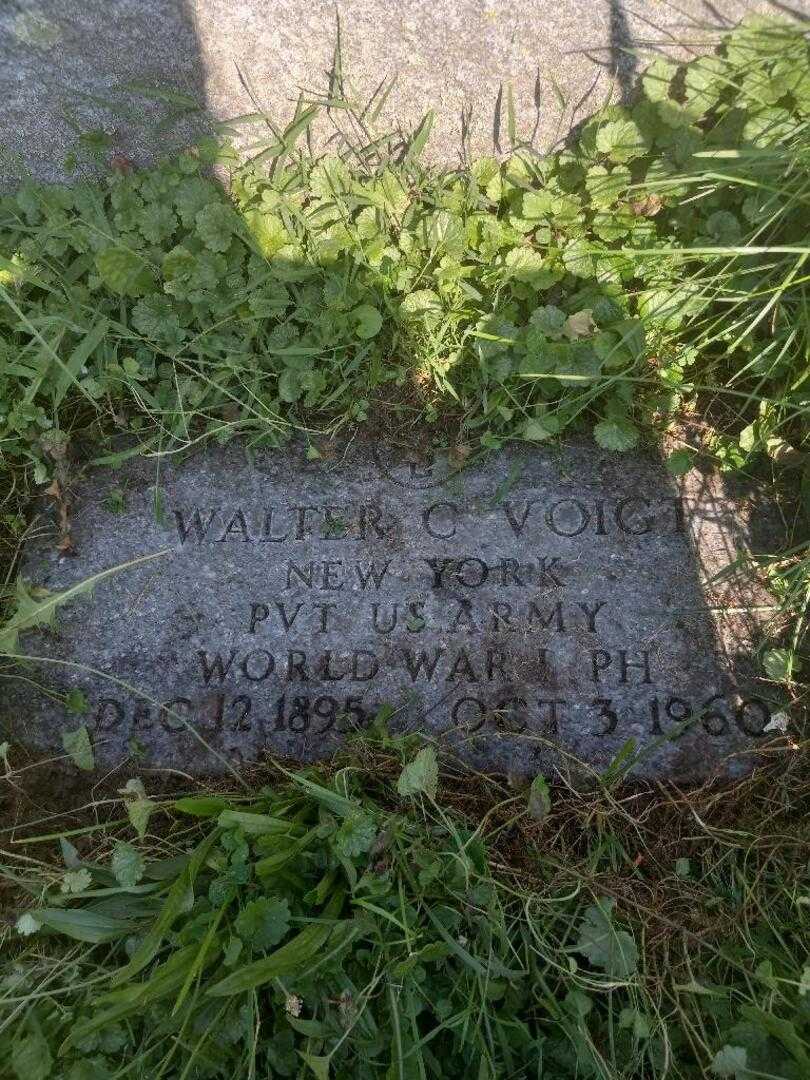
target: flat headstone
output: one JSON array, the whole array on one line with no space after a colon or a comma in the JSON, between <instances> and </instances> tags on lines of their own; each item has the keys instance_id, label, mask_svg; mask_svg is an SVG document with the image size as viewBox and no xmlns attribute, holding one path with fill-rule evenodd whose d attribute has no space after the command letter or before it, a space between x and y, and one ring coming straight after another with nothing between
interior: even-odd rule
<instances>
[{"instance_id":1,"label":"flat headstone","mask_svg":"<svg viewBox=\"0 0 810 1080\"><path fill-rule=\"evenodd\" d=\"M643 752L636 773L688 781L742 770L764 738L772 707L746 665L768 598L754 579L739 571L716 580L756 538L769 513L760 496L730 492L722 475L693 471L676 483L656 456L609 454L589 445L505 450L461 467L445 454L432 458L375 444L347 443L309 461L302 447L251 455L235 446L190 457L130 460L116 470L90 472L73 491L70 556L43 527L25 556L24 573L33 585L59 591L130 562L97 583L93 595L60 608L55 627L26 632L20 648L34 659L4 686L7 735L37 748L61 752L61 733L86 723L102 768L128 761L201 775L271 753L306 760L330 753L349 732L364 730L386 705L391 729L422 731L481 768L523 774L569 767L576 758L602 770L631 738ZM79 716L63 705L72 690L71 703L87 702Z\"/></svg>"}]
</instances>

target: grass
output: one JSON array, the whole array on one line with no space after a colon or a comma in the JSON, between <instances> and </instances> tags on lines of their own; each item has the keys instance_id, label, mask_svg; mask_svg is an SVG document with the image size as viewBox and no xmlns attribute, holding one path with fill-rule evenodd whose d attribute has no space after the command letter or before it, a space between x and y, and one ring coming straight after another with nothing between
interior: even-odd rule
<instances>
[{"instance_id":1,"label":"grass","mask_svg":"<svg viewBox=\"0 0 810 1080\"><path fill-rule=\"evenodd\" d=\"M413 433L463 454L585 431L616 453L667 436L671 472L686 472L699 457L725 470L751 473L787 494L787 544L760 559L788 629L762 646L763 671L794 700L796 722L806 701L810 370L808 300L810 53L800 28L754 18L730 34L716 55L676 67L658 59L642 78L634 104L601 110L563 152L541 159L524 149L448 172L421 164L432 115L406 137L378 130L381 100L355 105L338 58L328 93L303 97L285 129L256 114L231 126L259 133L247 164L219 139L142 173L120 160L103 179L60 189L27 183L0 201L0 579L0 652L14 652L16 628L44 618L15 570L33 492L47 490L63 515L62 546L70 548L69 484L82 459L115 460L115 438L153 454L237 438L273 447L302 432L312 443L354 424ZM382 723L342 758L319 770L257 769L238 790L150 791L135 777L122 790L101 786L75 810L32 811L30 774L7 743L0 744L9 799L20 794L20 819L0 832L4 921L0 944L0 1079L223 1076L591 1078L806 1077L810 1074L810 849L806 744L798 721L758 773L733 785L686 792L619 781L620 768L576 791L538 779L528 791L437 765L431 749L389 739ZM337 127L329 153L317 159L300 147L319 109ZM230 172L227 191L210 179L211 164Z\"/></svg>"},{"instance_id":2,"label":"grass","mask_svg":"<svg viewBox=\"0 0 810 1080\"><path fill-rule=\"evenodd\" d=\"M807 767L800 754L781 754L772 768L745 782L732 809L720 788L665 795L596 783L590 791L511 791L494 780L445 770L437 781L432 751L386 740L368 741L327 771L264 771L265 787L253 794L223 791L150 799L132 782L127 793L89 808L98 820L61 840L63 866L42 857L54 820L5 831L4 872L35 901L20 923L33 936L10 943L0 1005L0 1028L12 1053L8 1076L38 1076L33 1061L52 1061L69 1076L433 1076L596 1077L805 1076L809 1044L808 965ZM747 1066L724 1075L723 1053Z\"/></svg>"}]
</instances>

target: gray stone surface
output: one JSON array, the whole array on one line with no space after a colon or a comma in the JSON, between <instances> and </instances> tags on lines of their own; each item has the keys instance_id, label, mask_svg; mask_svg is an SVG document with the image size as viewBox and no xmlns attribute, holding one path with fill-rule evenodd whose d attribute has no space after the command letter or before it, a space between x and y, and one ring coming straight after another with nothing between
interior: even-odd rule
<instances>
[{"instance_id":1,"label":"gray stone surface","mask_svg":"<svg viewBox=\"0 0 810 1080\"><path fill-rule=\"evenodd\" d=\"M113 136L113 147L142 162L186 141L194 127L195 116L176 116L178 104L144 96L143 85L179 92L199 102L203 114L221 120L261 108L278 124L290 116L300 88L324 88L333 57L337 6L305 0L9 0L0 7L0 142L40 179L61 179L63 162L80 129L103 128ZM359 98L370 94L387 76L398 74L385 115L409 130L431 106L439 113L430 148L434 157L455 164L461 148L462 114L466 114L470 148L474 154L507 148L505 103L497 98L502 84L513 83L520 136L542 150L610 98L619 99L630 91L635 72L658 52L683 57L712 49L718 31L738 21L748 10L810 16L810 0L647 0L637 3L626 0L403 0L345 0L340 4L346 69L354 78ZM7 159L0 174L8 182L19 168Z\"/></svg>"},{"instance_id":2,"label":"gray stone surface","mask_svg":"<svg viewBox=\"0 0 810 1080\"><path fill-rule=\"evenodd\" d=\"M121 564L160 552L158 557L105 578L91 598L62 609L55 629L25 634L22 649L51 662L32 661L4 689L6 734L39 748L60 751L62 733L80 722L64 708L60 694L82 690L98 762L104 768L137 763L199 775L272 752L304 760L331 752L344 732L363 729L383 704L393 707L392 727L424 731L480 767L528 774L584 760L601 770L631 737L645 750L637 772L689 781L745 768L769 718L761 687L746 672L746 658L769 600L755 581L740 573L715 582L740 551L755 546L769 512L758 495L729 492L721 476L693 471L677 484L654 456L606 454L589 445L504 451L454 473L449 461L350 443L309 462L301 449L247 456L243 448L208 451L181 463L174 458L130 461L121 470L98 472L77 484L72 527L75 555L66 558L44 532L27 553L23 572L37 585L58 591Z\"/></svg>"}]
</instances>

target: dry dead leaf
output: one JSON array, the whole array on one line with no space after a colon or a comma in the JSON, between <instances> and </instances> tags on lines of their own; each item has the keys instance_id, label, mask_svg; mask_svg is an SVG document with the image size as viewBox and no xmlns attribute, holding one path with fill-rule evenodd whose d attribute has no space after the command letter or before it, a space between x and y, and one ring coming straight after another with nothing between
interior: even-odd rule
<instances>
[{"instance_id":1,"label":"dry dead leaf","mask_svg":"<svg viewBox=\"0 0 810 1080\"><path fill-rule=\"evenodd\" d=\"M110 167L115 171L121 174L127 174L131 173L134 167L134 162L123 152L117 151L112 154L109 160Z\"/></svg>"},{"instance_id":2,"label":"dry dead leaf","mask_svg":"<svg viewBox=\"0 0 810 1080\"><path fill-rule=\"evenodd\" d=\"M563 333L572 341L584 337L591 336L596 328L591 309L584 309L575 313L568 317L563 327Z\"/></svg>"},{"instance_id":3,"label":"dry dead leaf","mask_svg":"<svg viewBox=\"0 0 810 1080\"><path fill-rule=\"evenodd\" d=\"M70 507L71 507L70 499L66 493L58 477L54 478L44 493L55 500L58 518L59 538L57 542L57 550L65 554L75 552L75 547L71 533Z\"/></svg>"},{"instance_id":4,"label":"dry dead leaf","mask_svg":"<svg viewBox=\"0 0 810 1080\"><path fill-rule=\"evenodd\" d=\"M632 202L631 205L632 212L637 216L654 217L659 213L663 206L663 200L659 195L652 193L639 200Z\"/></svg>"},{"instance_id":5,"label":"dry dead leaf","mask_svg":"<svg viewBox=\"0 0 810 1080\"><path fill-rule=\"evenodd\" d=\"M472 448L467 444L461 443L453 446L450 452L451 457L455 463L462 465L466 462L472 452Z\"/></svg>"}]
</instances>

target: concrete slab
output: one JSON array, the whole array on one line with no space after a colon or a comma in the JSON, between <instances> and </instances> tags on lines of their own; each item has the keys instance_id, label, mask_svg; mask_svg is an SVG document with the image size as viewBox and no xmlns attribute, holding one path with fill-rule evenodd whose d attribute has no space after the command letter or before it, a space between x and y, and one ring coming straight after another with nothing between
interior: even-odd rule
<instances>
[{"instance_id":1,"label":"concrete slab","mask_svg":"<svg viewBox=\"0 0 810 1080\"><path fill-rule=\"evenodd\" d=\"M142 163L188 140L201 116L223 119L261 107L278 123L289 117L301 88L324 88L332 62L338 7L303 0L14 0L0 9L0 145L6 148L0 176L7 186L26 166L37 179L56 180L65 177L64 161L80 130L103 128L111 137L111 147ZM430 146L433 157L452 163L459 161L463 130L473 154L508 149L507 107L499 88L511 82L520 137L546 148L608 98L628 94L636 71L656 52L685 56L711 49L719 31L752 10L810 17L810 0L644 0L443 0L406 0L396 5L374 0L345 0L339 5L346 71L354 78L361 98L395 72L399 76L387 102L386 116L410 129L431 106L439 113ZM154 87L183 96L166 99L147 92ZM196 101L202 111L194 116L183 101Z\"/></svg>"}]
</instances>

